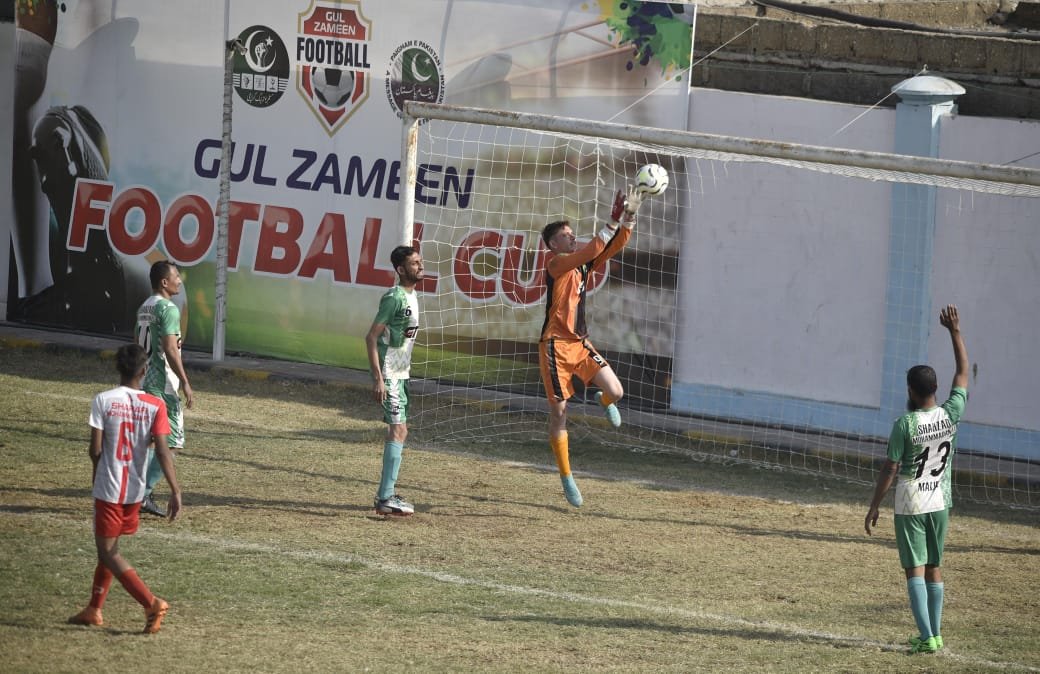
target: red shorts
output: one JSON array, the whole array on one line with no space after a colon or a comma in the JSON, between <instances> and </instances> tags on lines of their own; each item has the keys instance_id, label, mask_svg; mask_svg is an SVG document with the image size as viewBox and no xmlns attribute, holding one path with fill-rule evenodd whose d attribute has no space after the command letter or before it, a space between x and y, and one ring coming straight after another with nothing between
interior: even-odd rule
<instances>
[{"instance_id":1,"label":"red shorts","mask_svg":"<svg viewBox=\"0 0 1040 674\"><path fill-rule=\"evenodd\" d=\"M139 524L139 514L141 503L121 504L111 503L95 498L94 505L94 530L95 536L106 538L114 538L123 535L131 535L137 532Z\"/></svg>"},{"instance_id":2,"label":"red shorts","mask_svg":"<svg viewBox=\"0 0 1040 674\"><path fill-rule=\"evenodd\" d=\"M555 338L539 342L539 364L544 387L550 402L557 402L569 399L574 393L572 377L577 376L586 386L607 363L597 351L585 340L566 340Z\"/></svg>"}]
</instances>

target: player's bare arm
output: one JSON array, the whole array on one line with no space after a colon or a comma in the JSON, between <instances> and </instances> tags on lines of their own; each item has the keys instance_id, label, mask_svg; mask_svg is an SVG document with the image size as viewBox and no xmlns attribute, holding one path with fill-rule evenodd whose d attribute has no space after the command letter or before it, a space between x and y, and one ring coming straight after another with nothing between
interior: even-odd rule
<instances>
[{"instance_id":1,"label":"player's bare arm","mask_svg":"<svg viewBox=\"0 0 1040 674\"><path fill-rule=\"evenodd\" d=\"M91 428L91 437L88 451L92 464L92 474L91 483L93 483L96 477L96 469L101 456L103 444L103 433L101 429Z\"/></svg>"},{"instance_id":2,"label":"player's bare arm","mask_svg":"<svg viewBox=\"0 0 1040 674\"><path fill-rule=\"evenodd\" d=\"M882 467L880 472L873 497L864 522L865 530L868 535L872 535L872 527L876 527L879 516L879 508L882 500L889 490L895 480L898 470L898 463L887 458L885 463Z\"/></svg>"},{"instance_id":3,"label":"player's bare arm","mask_svg":"<svg viewBox=\"0 0 1040 674\"><path fill-rule=\"evenodd\" d=\"M953 387L968 388L969 374L970 365L964 341L960 331L959 320L959 313L956 306L951 304L942 309L940 313L940 322L949 332L951 337L956 366L953 382Z\"/></svg>"},{"instance_id":4,"label":"player's bare arm","mask_svg":"<svg viewBox=\"0 0 1040 674\"><path fill-rule=\"evenodd\" d=\"M373 378L372 389L373 398L380 403L384 403L386 396L386 389L379 361L378 348L378 340L385 330L387 325L380 323L373 323L365 338L371 373Z\"/></svg>"},{"instance_id":5,"label":"player's bare arm","mask_svg":"<svg viewBox=\"0 0 1040 674\"><path fill-rule=\"evenodd\" d=\"M162 346L168 362L175 375L180 379L182 388L185 396L185 404L187 408L192 408L193 404L193 392L191 387L184 367L178 342L180 338L176 335L166 335L161 338Z\"/></svg>"}]
</instances>

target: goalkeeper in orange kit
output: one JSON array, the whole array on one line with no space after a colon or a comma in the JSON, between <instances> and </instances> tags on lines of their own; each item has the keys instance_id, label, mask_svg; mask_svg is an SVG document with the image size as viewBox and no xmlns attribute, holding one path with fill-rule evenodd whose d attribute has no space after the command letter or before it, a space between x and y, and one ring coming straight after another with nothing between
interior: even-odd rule
<instances>
[{"instance_id":1,"label":"goalkeeper in orange kit","mask_svg":"<svg viewBox=\"0 0 1040 674\"><path fill-rule=\"evenodd\" d=\"M567 401L574 393L572 377L577 376L586 384L593 383L600 389L596 397L614 427L621 426L621 417L616 404L624 394L623 387L613 370L589 341L585 315L586 291L593 273L602 269L609 259L621 251L630 239L635 222L635 216L643 196L634 186L626 194L618 190L613 205L610 219L590 242L579 248L569 220L551 222L542 231L542 238L550 252L546 257L545 278L547 289L547 308L539 345L540 370L549 405L549 442L558 466L565 495L571 506L581 507L583 499L571 473L566 423Z\"/></svg>"}]
</instances>

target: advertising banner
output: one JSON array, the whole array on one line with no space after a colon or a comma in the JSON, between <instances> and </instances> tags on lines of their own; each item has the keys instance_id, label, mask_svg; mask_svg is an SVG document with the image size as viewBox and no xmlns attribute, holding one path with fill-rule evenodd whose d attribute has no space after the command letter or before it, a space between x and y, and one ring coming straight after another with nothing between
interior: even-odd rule
<instances>
[{"instance_id":1,"label":"advertising banner","mask_svg":"<svg viewBox=\"0 0 1040 674\"><path fill-rule=\"evenodd\" d=\"M400 153L401 109L407 99L509 109L677 128L685 127L685 83L675 76L690 62L690 9L651 2L475 0L230 0L226 3L94 0L18 2L11 193L13 207L8 318L103 333L129 334L137 306L150 294L147 272L152 261L169 258L181 267L187 345L207 349L212 341L225 44L236 38L245 49L232 58L233 113L226 342L227 350L365 368L364 339L380 294L396 280L387 257L402 236L397 207L404 196L461 209L472 208L473 180L463 165L428 165L414 195L402 195ZM424 291L433 292L445 270L428 269Z\"/></svg>"}]
</instances>

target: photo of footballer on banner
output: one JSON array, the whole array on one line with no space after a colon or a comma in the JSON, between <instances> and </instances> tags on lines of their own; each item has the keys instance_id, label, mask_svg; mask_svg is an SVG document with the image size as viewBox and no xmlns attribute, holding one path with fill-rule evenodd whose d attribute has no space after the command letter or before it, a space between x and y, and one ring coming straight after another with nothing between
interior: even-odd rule
<instances>
[{"instance_id":1,"label":"photo of footballer on banner","mask_svg":"<svg viewBox=\"0 0 1040 674\"><path fill-rule=\"evenodd\" d=\"M105 333L126 333L130 329L134 307L147 284L113 249L103 232L91 232L82 246L74 247L67 245L77 179L107 180L111 163L106 131L89 107L78 104L39 107L60 23L68 20L66 3L59 5L53 0L35 0L15 3L17 58L15 72L14 121L12 163L12 197L15 216L11 233L18 281L12 319ZM116 50L131 47L120 38L131 37L132 27L125 20L119 26L107 21L104 3L78 3L80 25L98 24L78 48L85 55L100 49Z\"/></svg>"}]
</instances>

